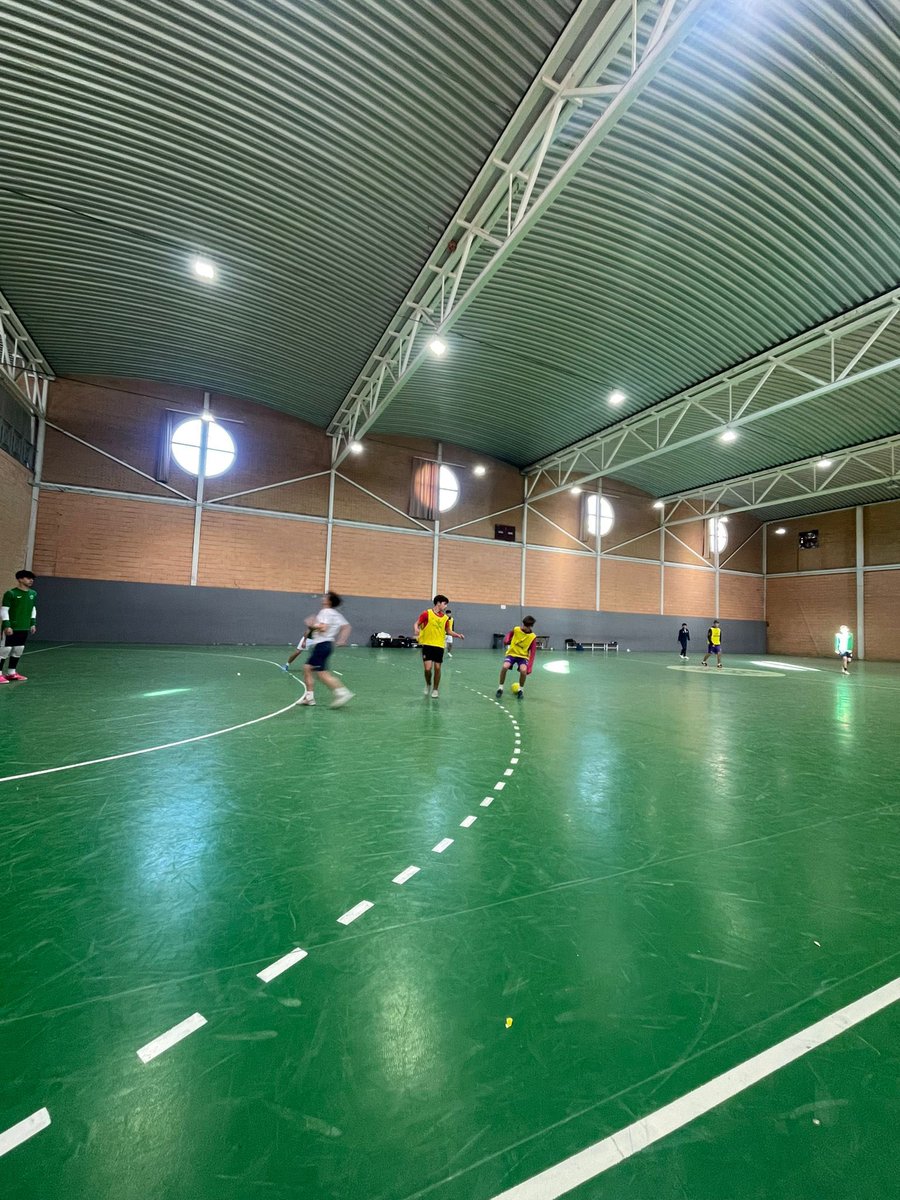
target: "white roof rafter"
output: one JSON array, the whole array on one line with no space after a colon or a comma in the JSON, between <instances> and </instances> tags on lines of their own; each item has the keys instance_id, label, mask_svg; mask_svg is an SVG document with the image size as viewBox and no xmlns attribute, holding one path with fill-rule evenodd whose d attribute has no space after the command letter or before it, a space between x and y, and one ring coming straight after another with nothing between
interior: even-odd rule
<instances>
[{"instance_id":1,"label":"white roof rafter","mask_svg":"<svg viewBox=\"0 0 900 1200\"><path fill-rule=\"evenodd\" d=\"M699 385L686 390L524 469L530 479L529 494L536 499L560 493L574 485L623 472L630 468L720 435L727 428L737 430L899 367L897 330L900 326L900 287L825 323Z\"/></svg>"},{"instance_id":2,"label":"white roof rafter","mask_svg":"<svg viewBox=\"0 0 900 1200\"><path fill-rule=\"evenodd\" d=\"M825 496L836 496L882 485L897 484L900 480L900 434L829 454L825 460L819 455L787 465L757 472L703 487L663 497L662 520L666 527L694 522L707 517L722 516L802 502Z\"/></svg>"},{"instance_id":3,"label":"white roof rafter","mask_svg":"<svg viewBox=\"0 0 900 1200\"><path fill-rule=\"evenodd\" d=\"M55 377L51 368L4 296L0 291L0 380L17 400L33 414L42 414L46 409L46 397L47 383Z\"/></svg>"},{"instance_id":4,"label":"white roof rafter","mask_svg":"<svg viewBox=\"0 0 900 1200\"><path fill-rule=\"evenodd\" d=\"M582 0L383 336L327 429L334 440L334 461L338 465L348 453L349 443L363 436L429 354L426 335L440 336L449 330L599 144L606 137L689 32L707 0ZM606 102L602 112L576 139L561 166L552 175L548 168L548 152L586 100ZM623 82L616 59L630 49L630 72Z\"/></svg>"}]
</instances>

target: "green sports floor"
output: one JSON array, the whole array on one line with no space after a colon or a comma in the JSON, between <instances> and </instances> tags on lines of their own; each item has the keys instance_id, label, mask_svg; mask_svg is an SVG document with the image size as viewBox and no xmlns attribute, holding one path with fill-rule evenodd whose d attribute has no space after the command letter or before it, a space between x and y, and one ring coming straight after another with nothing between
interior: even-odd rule
<instances>
[{"instance_id":1,"label":"green sports floor","mask_svg":"<svg viewBox=\"0 0 900 1200\"><path fill-rule=\"evenodd\" d=\"M425 700L415 652L345 650L334 661L357 698L343 710L296 707L303 684L277 669L285 648L30 647L22 663L30 682L0 689L0 1151L2 1200L491 1200L507 1192L517 1200L862 1200L900 1196L895 1134L900 1116L900 1004L866 1000L900 977L900 798L897 781L900 666L860 663L843 679L834 662L728 658L721 672L653 654L539 656L525 699L494 702L498 655L464 648L448 663L439 701ZM864 1007L835 1038L770 1063L764 1054L862 1000ZM707 1084L762 1056L769 1067L756 1082L711 1095ZM191 1032L151 1059L154 1041L197 1013ZM51 1123L26 1139L9 1131L46 1108Z\"/></svg>"}]
</instances>

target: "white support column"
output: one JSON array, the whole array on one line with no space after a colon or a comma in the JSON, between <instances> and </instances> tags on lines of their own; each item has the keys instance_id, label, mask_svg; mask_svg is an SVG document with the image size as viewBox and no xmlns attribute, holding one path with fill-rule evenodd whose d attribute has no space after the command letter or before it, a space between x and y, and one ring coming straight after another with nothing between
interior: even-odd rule
<instances>
[{"instance_id":1,"label":"white support column","mask_svg":"<svg viewBox=\"0 0 900 1200\"><path fill-rule=\"evenodd\" d=\"M862 660L865 656L865 581L864 510L862 506L855 507L856 550L855 572L856 582L856 607L857 611L855 649L856 656Z\"/></svg>"},{"instance_id":2,"label":"white support column","mask_svg":"<svg viewBox=\"0 0 900 1200\"><path fill-rule=\"evenodd\" d=\"M327 592L331 586L331 569L334 516L334 506L336 479L336 468L334 464L334 454L332 455L332 465L329 475L329 487L327 517L325 562L323 590ZM333 442L332 451L336 446Z\"/></svg>"},{"instance_id":3,"label":"white support column","mask_svg":"<svg viewBox=\"0 0 900 1200\"><path fill-rule=\"evenodd\" d=\"M30 511L26 545L25 564L28 569L33 569L33 561L36 537L37 517L43 470L43 464L46 429L47 395L48 380L43 379L35 422L36 429L35 454Z\"/></svg>"},{"instance_id":4,"label":"white support column","mask_svg":"<svg viewBox=\"0 0 900 1200\"><path fill-rule=\"evenodd\" d=\"M203 410L204 416L201 420L201 432L196 493L191 565L190 586L197 586L202 516L207 461L209 414L209 393L204 391Z\"/></svg>"},{"instance_id":5,"label":"white support column","mask_svg":"<svg viewBox=\"0 0 900 1200\"><path fill-rule=\"evenodd\" d=\"M715 618L719 620L720 596L720 562L718 517L714 518L714 555L715 587L714 596Z\"/></svg>"},{"instance_id":6,"label":"white support column","mask_svg":"<svg viewBox=\"0 0 900 1200\"><path fill-rule=\"evenodd\" d=\"M762 545L762 564L763 586L763 618L768 629L767 616L767 556L768 534L769 522L765 522L761 527ZM768 634L766 629L766 652L768 652Z\"/></svg>"},{"instance_id":7,"label":"white support column","mask_svg":"<svg viewBox=\"0 0 900 1200\"><path fill-rule=\"evenodd\" d=\"M433 548L432 575L432 596L437 594L438 588L439 556L440 526L440 519L439 514L434 523ZM440 484L440 471L442 463L442 442L438 442L437 459L438 476L437 481L437 493L436 500L439 506ZM438 515L440 510L438 505Z\"/></svg>"},{"instance_id":8,"label":"white support column","mask_svg":"<svg viewBox=\"0 0 900 1200\"><path fill-rule=\"evenodd\" d=\"M666 534L664 510L661 510L660 515L659 546L660 570L660 588L659 611L662 617L665 613L665 532Z\"/></svg>"},{"instance_id":9,"label":"white support column","mask_svg":"<svg viewBox=\"0 0 900 1200\"><path fill-rule=\"evenodd\" d=\"M598 500L595 570L595 612L601 612L601 573L602 551L601 514L601 507L600 500ZM602 477L598 482L598 495L602 500Z\"/></svg>"},{"instance_id":10,"label":"white support column","mask_svg":"<svg viewBox=\"0 0 900 1200\"><path fill-rule=\"evenodd\" d=\"M524 611L526 604L526 585L527 551L528 513L529 489L529 482L526 476L523 481L524 496L522 530L522 544L520 578L520 608Z\"/></svg>"}]
</instances>

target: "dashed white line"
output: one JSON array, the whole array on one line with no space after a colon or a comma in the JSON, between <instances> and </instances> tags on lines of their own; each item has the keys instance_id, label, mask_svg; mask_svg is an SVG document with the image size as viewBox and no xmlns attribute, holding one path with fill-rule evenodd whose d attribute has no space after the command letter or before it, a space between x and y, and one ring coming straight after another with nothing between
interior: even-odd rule
<instances>
[{"instance_id":1,"label":"dashed white line","mask_svg":"<svg viewBox=\"0 0 900 1200\"><path fill-rule=\"evenodd\" d=\"M462 828L467 828L474 824L478 817L474 815L469 815L460 823Z\"/></svg>"},{"instance_id":2,"label":"dashed white line","mask_svg":"<svg viewBox=\"0 0 900 1200\"><path fill-rule=\"evenodd\" d=\"M480 802L480 806L485 807L489 807L493 801L494 797L490 796L487 796Z\"/></svg>"},{"instance_id":3,"label":"dashed white line","mask_svg":"<svg viewBox=\"0 0 900 1200\"><path fill-rule=\"evenodd\" d=\"M347 926L373 907L375 903L365 900L360 902L337 919L337 923Z\"/></svg>"},{"instance_id":4,"label":"dashed white line","mask_svg":"<svg viewBox=\"0 0 900 1200\"><path fill-rule=\"evenodd\" d=\"M502 791L506 785L504 781L498 781L494 786L494 791Z\"/></svg>"},{"instance_id":5,"label":"dashed white line","mask_svg":"<svg viewBox=\"0 0 900 1200\"><path fill-rule=\"evenodd\" d=\"M504 772L505 777L509 777L514 774L514 770L511 768L507 768Z\"/></svg>"},{"instance_id":6,"label":"dashed white line","mask_svg":"<svg viewBox=\"0 0 900 1200\"><path fill-rule=\"evenodd\" d=\"M0 1134L0 1158L50 1125L51 1121L49 1112L46 1108L42 1108Z\"/></svg>"},{"instance_id":7,"label":"dashed white line","mask_svg":"<svg viewBox=\"0 0 900 1200\"><path fill-rule=\"evenodd\" d=\"M401 886L421 870L418 866L411 865L404 870L399 874L393 878L392 882Z\"/></svg>"},{"instance_id":8,"label":"dashed white line","mask_svg":"<svg viewBox=\"0 0 900 1200\"><path fill-rule=\"evenodd\" d=\"M513 765L517 765L519 762L519 758L514 756L510 759L510 763Z\"/></svg>"},{"instance_id":9,"label":"dashed white line","mask_svg":"<svg viewBox=\"0 0 900 1200\"><path fill-rule=\"evenodd\" d=\"M308 952L300 948L296 948L268 966L258 973L257 977L267 984L307 956Z\"/></svg>"},{"instance_id":10,"label":"dashed white line","mask_svg":"<svg viewBox=\"0 0 900 1200\"><path fill-rule=\"evenodd\" d=\"M445 838L433 847L432 853L442 854L449 846L453 844L453 839L449 838Z\"/></svg>"},{"instance_id":11,"label":"dashed white line","mask_svg":"<svg viewBox=\"0 0 900 1200\"><path fill-rule=\"evenodd\" d=\"M137 1056L146 1064L160 1055L207 1023L206 1019L200 1013L196 1013L137 1050Z\"/></svg>"}]
</instances>

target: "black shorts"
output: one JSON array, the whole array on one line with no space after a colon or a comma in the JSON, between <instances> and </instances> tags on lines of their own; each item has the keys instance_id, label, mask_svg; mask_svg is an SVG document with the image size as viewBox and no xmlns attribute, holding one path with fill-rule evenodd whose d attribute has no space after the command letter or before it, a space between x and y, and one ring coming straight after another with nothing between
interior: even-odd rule
<instances>
[{"instance_id":1,"label":"black shorts","mask_svg":"<svg viewBox=\"0 0 900 1200\"><path fill-rule=\"evenodd\" d=\"M6 629L4 637L4 645L9 646L24 646L29 636L29 630L18 630Z\"/></svg>"},{"instance_id":2,"label":"black shorts","mask_svg":"<svg viewBox=\"0 0 900 1200\"><path fill-rule=\"evenodd\" d=\"M317 671L321 671L325 669L329 658L332 652L334 643L330 640L326 640L315 643L310 649L310 652L305 664L312 670Z\"/></svg>"},{"instance_id":3,"label":"black shorts","mask_svg":"<svg viewBox=\"0 0 900 1200\"><path fill-rule=\"evenodd\" d=\"M421 646L422 657L424 662L433 662L439 664L443 662L445 651L444 647L426 645Z\"/></svg>"}]
</instances>

